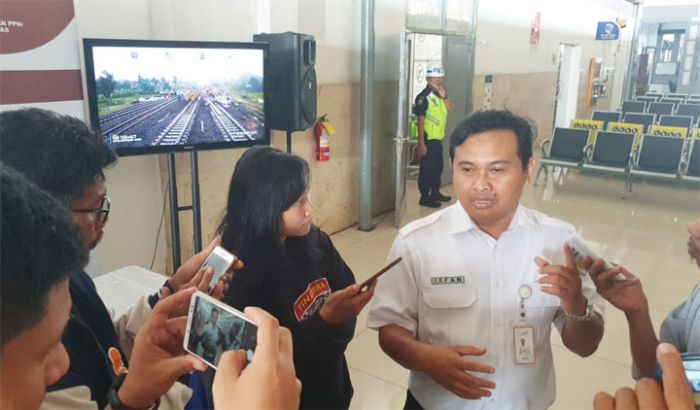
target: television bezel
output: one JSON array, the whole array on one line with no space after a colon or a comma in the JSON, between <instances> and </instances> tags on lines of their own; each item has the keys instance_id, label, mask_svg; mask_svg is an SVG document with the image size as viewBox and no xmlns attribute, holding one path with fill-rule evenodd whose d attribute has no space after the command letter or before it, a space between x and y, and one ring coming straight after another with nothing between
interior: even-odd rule
<instances>
[{"instance_id":1,"label":"television bezel","mask_svg":"<svg viewBox=\"0 0 700 410\"><path fill-rule=\"evenodd\" d=\"M269 50L268 43L242 42L187 41L153 40L110 39L83 38L83 50L85 66L85 78L87 90L90 124L104 138L100 130L96 90L96 81L94 69L93 47L143 47L160 48L247 49L262 50L263 56L263 112L265 119L264 123L263 138L251 141L237 142L231 141L223 142L175 145L165 146L128 147L120 147L110 144L119 156L130 156L181 152L202 151L237 148L245 148L257 145L270 145L269 109L266 92L267 69Z\"/></svg>"}]
</instances>

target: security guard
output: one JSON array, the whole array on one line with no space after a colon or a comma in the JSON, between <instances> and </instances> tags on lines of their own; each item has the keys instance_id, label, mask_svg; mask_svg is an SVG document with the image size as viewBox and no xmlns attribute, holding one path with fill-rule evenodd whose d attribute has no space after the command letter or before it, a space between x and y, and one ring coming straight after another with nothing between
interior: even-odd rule
<instances>
[{"instance_id":1,"label":"security guard","mask_svg":"<svg viewBox=\"0 0 700 410\"><path fill-rule=\"evenodd\" d=\"M447 95L446 91L442 84L444 76L444 68L438 65L430 65L426 74L426 88L416 96L414 107L414 113L417 117L418 133L418 145L415 152L420 161L420 167L418 183L421 196L419 205L435 208L440 207L440 202L450 201L451 197L443 195L439 192L441 184L440 180L443 167L443 155L442 142L444 138L448 112L452 111L453 105Z\"/></svg>"}]
</instances>

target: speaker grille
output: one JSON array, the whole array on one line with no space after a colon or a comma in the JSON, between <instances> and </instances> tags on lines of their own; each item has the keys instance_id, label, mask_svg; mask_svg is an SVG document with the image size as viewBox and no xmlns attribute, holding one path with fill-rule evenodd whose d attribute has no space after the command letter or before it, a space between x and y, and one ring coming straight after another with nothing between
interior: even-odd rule
<instances>
[{"instance_id":1,"label":"speaker grille","mask_svg":"<svg viewBox=\"0 0 700 410\"><path fill-rule=\"evenodd\" d=\"M302 113L304 120L310 123L314 123L317 115L316 94L317 86L315 68L311 66L305 74L301 83L301 88L300 92Z\"/></svg>"}]
</instances>

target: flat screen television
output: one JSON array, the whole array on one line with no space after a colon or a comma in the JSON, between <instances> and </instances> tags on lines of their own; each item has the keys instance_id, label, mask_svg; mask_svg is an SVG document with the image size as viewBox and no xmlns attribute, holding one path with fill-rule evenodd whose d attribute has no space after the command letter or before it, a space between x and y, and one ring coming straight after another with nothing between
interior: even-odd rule
<instances>
[{"instance_id":1,"label":"flat screen television","mask_svg":"<svg viewBox=\"0 0 700 410\"><path fill-rule=\"evenodd\" d=\"M120 156L241 147L269 144L269 128L266 123L266 109L264 91L265 63L267 55L267 43L196 42L84 39L85 68L91 122Z\"/></svg>"}]
</instances>

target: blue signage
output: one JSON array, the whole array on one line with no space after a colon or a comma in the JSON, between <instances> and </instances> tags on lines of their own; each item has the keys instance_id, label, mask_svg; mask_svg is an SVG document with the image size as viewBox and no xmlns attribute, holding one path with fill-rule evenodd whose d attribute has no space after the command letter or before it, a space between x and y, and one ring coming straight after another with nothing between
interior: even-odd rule
<instances>
[{"instance_id":1,"label":"blue signage","mask_svg":"<svg viewBox=\"0 0 700 410\"><path fill-rule=\"evenodd\" d=\"M597 22L596 40L618 40L620 35L620 29L618 25L614 22L609 21Z\"/></svg>"}]
</instances>

